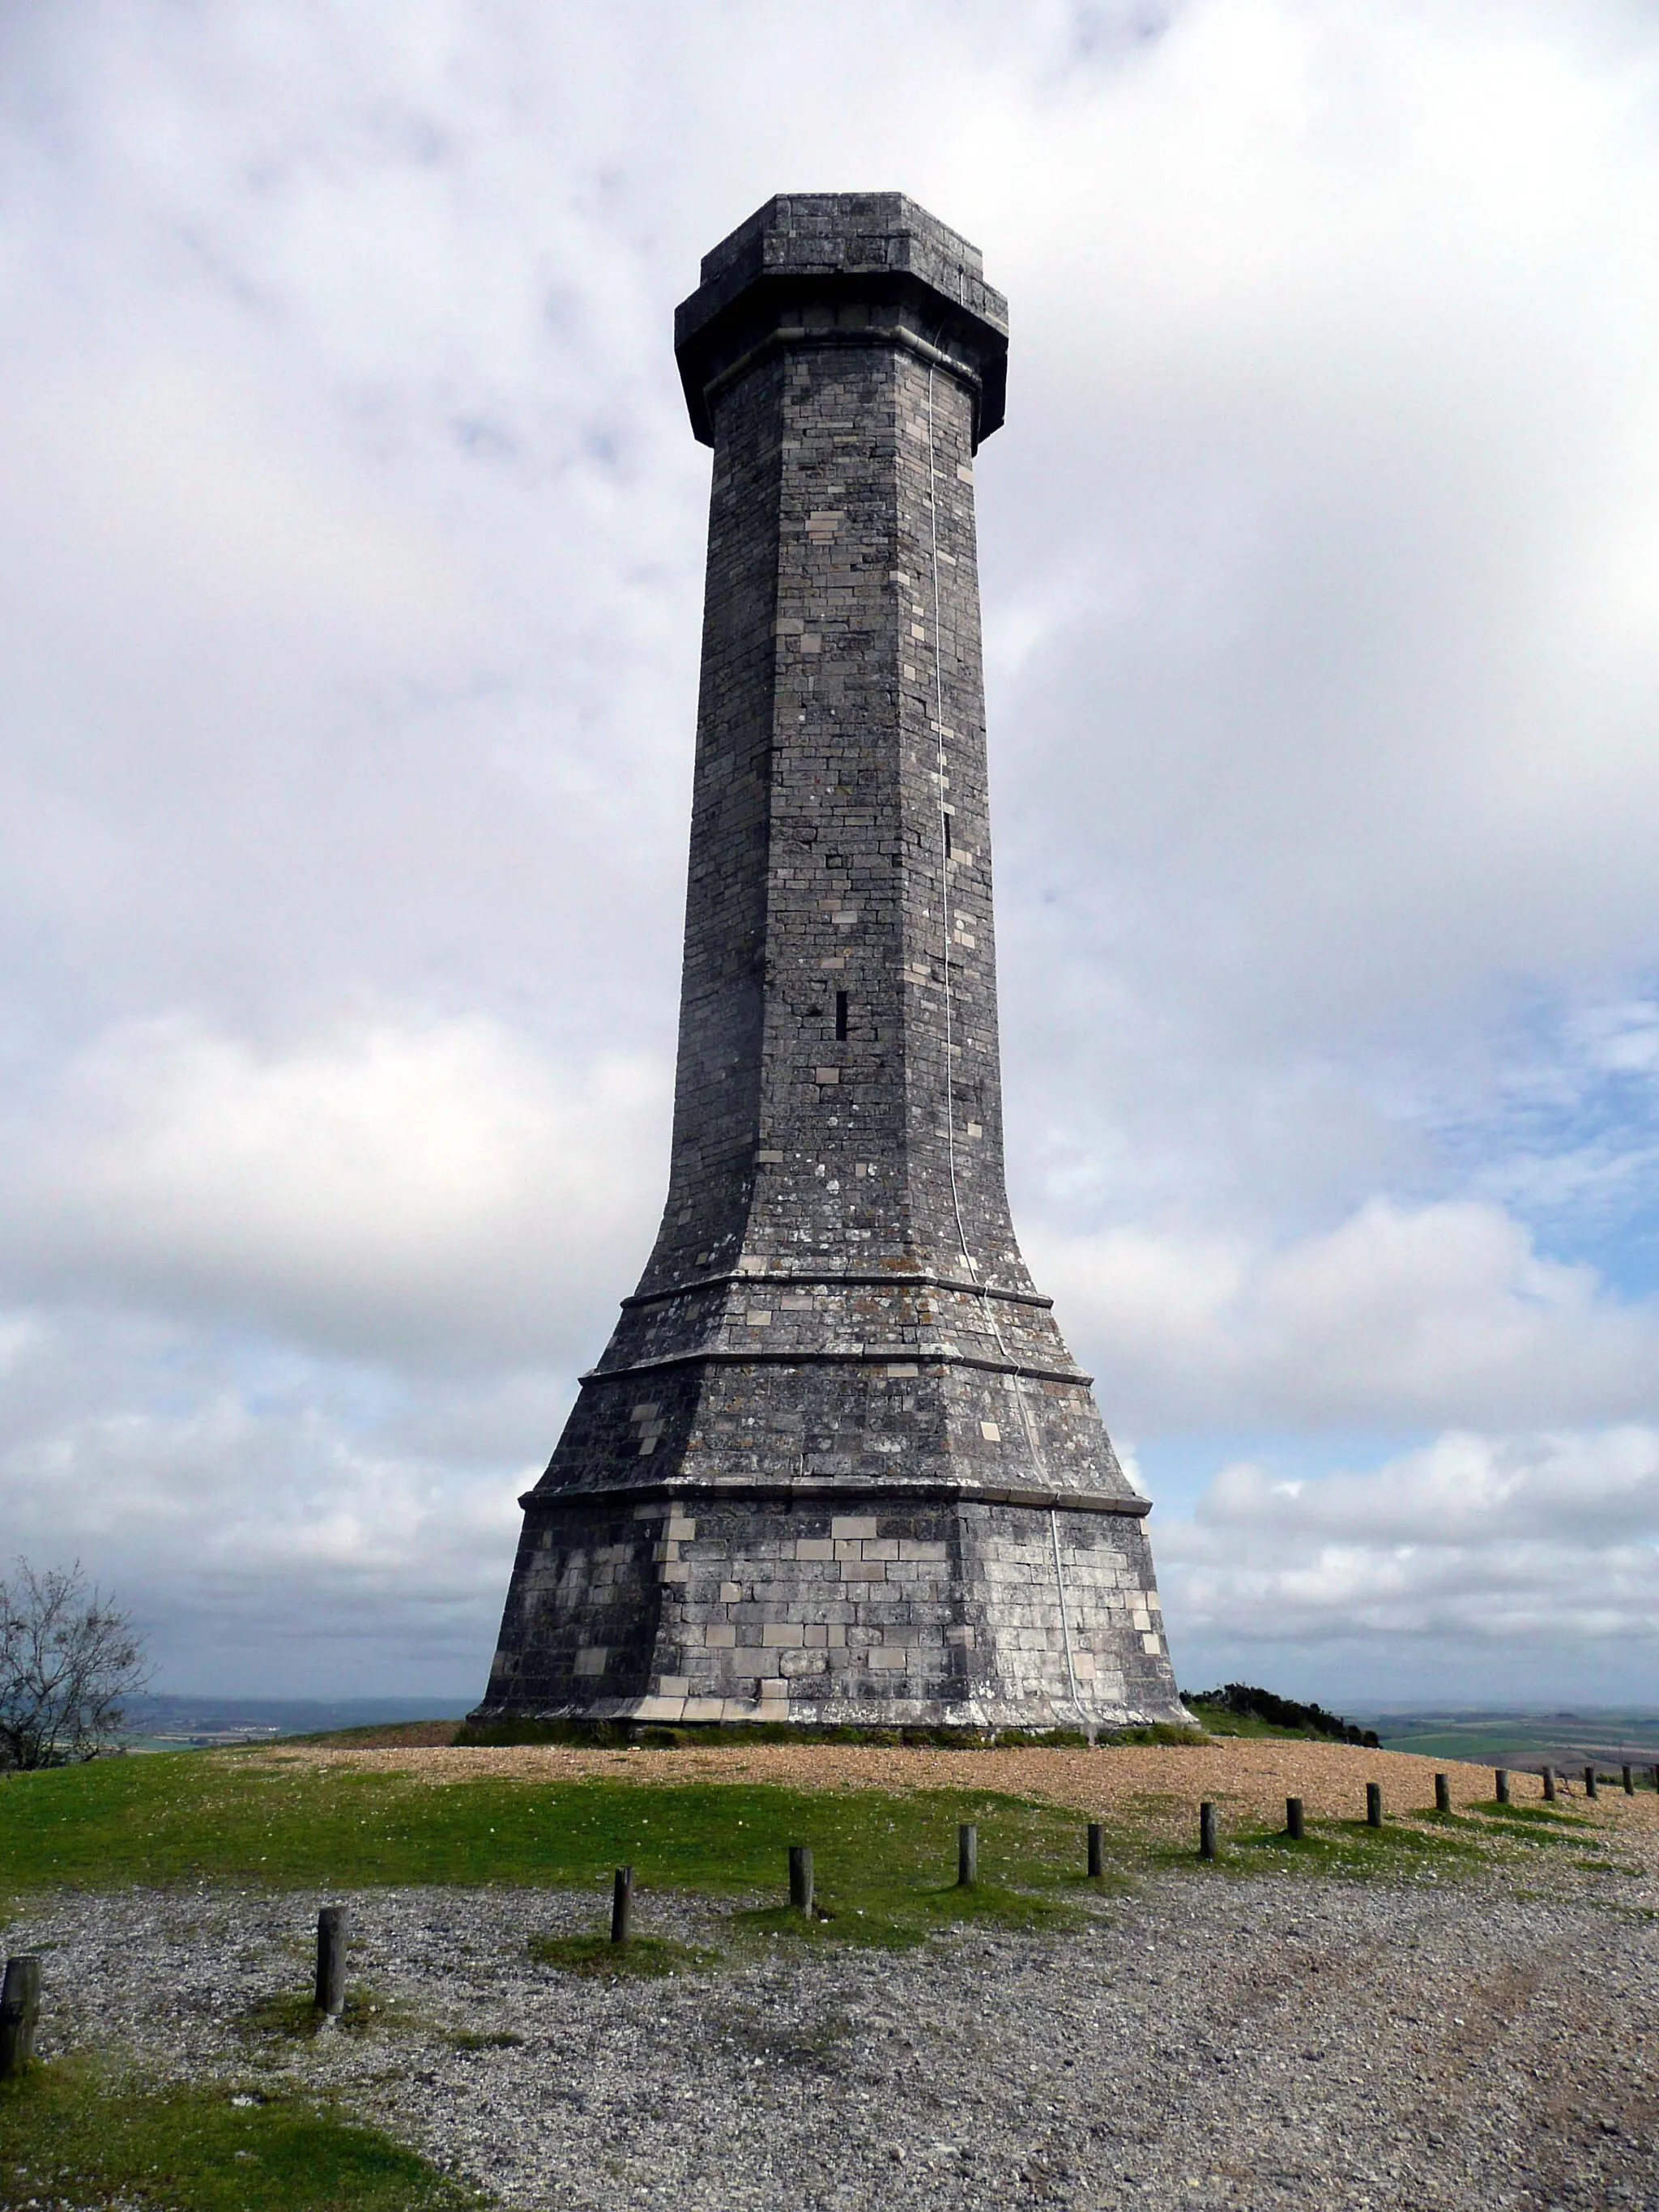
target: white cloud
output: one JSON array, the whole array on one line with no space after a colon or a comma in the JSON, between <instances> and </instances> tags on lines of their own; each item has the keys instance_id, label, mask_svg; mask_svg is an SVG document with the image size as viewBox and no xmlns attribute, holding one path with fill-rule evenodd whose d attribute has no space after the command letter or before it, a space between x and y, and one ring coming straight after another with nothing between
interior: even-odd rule
<instances>
[{"instance_id":1,"label":"white cloud","mask_svg":"<svg viewBox=\"0 0 1659 2212\"><path fill-rule=\"evenodd\" d=\"M383 1016L337 1024L325 1035L264 1051L184 1018L130 1025L106 1036L64 1069L55 1089L0 1138L0 1240L12 1288L58 1297L117 1298L281 1330L296 1342L376 1357L418 1349L425 1358L568 1363L599 1352L629 1250L642 1265L665 1176L666 1084L661 1066L611 1056L566 1074L488 1018L413 1021Z\"/></svg>"},{"instance_id":2,"label":"white cloud","mask_svg":"<svg viewBox=\"0 0 1659 2212\"><path fill-rule=\"evenodd\" d=\"M1350 1642L1402 1650L1431 1639L1442 1646L1520 1647L1571 1676L1581 1662L1575 1647L1622 1645L1626 1662L1659 1639L1659 1429L1632 1425L1608 1430L1505 1437L1455 1432L1369 1472L1287 1483L1249 1463L1223 1468L1189 1521L1164 1526L1159 1547L1176 1650L1183 1635L1199 1645Z\"/></svg>"},{"instance_id":3,"label":"white cloud","mask_svg":"<svg viewBox=\"0 0 1659 2212\"><path fill-rule=\"evenodd\" d=\"M1274 1428L1401 1428L1452 1422L1570 1421L1659 1411L1659 1312L1610 1295L1590 1268L1540 1258L1525 1227L1492 1204L1463 1200L1410 1209L1376 1198L1332 1230L1274 1246L1140 1227L1067 1241L1047 1234L1033 1249L1076 1349L1099 1370L1104 1404L1137 1433L1262 1422Z\"/></svg>"}]
</instances>

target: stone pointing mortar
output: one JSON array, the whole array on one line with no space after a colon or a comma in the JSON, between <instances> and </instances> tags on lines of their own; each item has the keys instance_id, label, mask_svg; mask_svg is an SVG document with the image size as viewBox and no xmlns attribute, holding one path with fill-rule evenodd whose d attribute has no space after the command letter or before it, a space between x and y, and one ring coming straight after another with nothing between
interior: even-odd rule
<instances>
[{"instance_id":1,"label":"stone pointing mortar","mask_svg":"<svg viewBox=\"0 0 1659 2212\"><path fill-rule=\"evenodd\" d=\"M1092 1397L1020 1255L1005 1193L985 726L973 491L975 451L1002 419L1007 317L973 246L899 193L781 196L716 246L677 319L677 349L696 434L714 449L671 1184L656 1248L536 1490L531 1493L489 1686L477 1717L1086 1728L1181 1719L1138 1495L1125 1478Z\"/></svg>"}]
</instances>

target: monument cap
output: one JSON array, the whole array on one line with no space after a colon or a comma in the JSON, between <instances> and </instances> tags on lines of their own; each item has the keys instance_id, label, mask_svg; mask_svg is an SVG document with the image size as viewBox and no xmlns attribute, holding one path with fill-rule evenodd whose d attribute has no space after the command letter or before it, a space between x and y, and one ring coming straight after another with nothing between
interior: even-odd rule
<instances>
[{"instance_id":1,"label":"monument cap","mask_svg":"<svg viewBox=\"0 0 1659 2212\"><path fill-rule=\"evenodd\" d=\"M980 251L902 192L783 194L769 200L702 259L702 283L675 313L675 344L694 433L705 444L714 443L713 399L722 388L779 344L801 341L867 343L873 337L903 343L967 383L975 394L975 445L1000 427L1004 418L1008 325L1005 297L985 283Z\"/></svg>"}]
</instances>

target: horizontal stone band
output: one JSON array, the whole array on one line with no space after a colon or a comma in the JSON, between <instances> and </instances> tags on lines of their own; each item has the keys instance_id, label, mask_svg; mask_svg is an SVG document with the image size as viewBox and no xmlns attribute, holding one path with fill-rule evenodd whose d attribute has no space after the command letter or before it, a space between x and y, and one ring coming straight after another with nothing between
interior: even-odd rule
<instances>
[{"instance_id":1,"label":"horizontal stone band","mask_svg":"<svg viewBox=\"0 0 1659 2212\"><path fill-rule=\"evenodd\" d=\"M710 1289L738 1285L757 1288L836 1286L890 1288L898 1290L934 1288L1049 1310L1054 1301L1039 1293L1015 1291L934 1273L794 1273L780 1271L753 1273L728 1271L689 1280L659 1291L631 1294L620 1302L623 1310L635 1310Z\"/></svg>"},{"instance_id":2,"label":"horizontal stone band","mask_svg":"<svg viewBox=\"0 0 1659 2212\"><path fill-rule=\"evenodd\" d=\"M944 369L969 388L978 402L983 392L983 377L971 363L942 348L902 324L870 325L861 326L780 325L721 369L707 377L702 387L705 404L740 380L775 351L789 347L890 344L908 350L933 368Z\"/></svg>"},{"instance_id":3,"label":"horizontal stone band","mask_svg":"<svg viewBox=\"0 0 1659 2212\"><path fill-rule=\"evenodd\" d=\"M693 1350L632 1362L613 1368L590 1369L579 1378L582 1384L611 1382L633 1376L690 1365L712 1364L746 1366L767 1364L808 1367L832 1363L935 1370L963 1367L1088 1389L1095 1378L1079 1370L1030 1365L988 1356L920 1351L912 1346L849 1349L730 1349L723 1347Z\"/></svg>"},{"instance_id":4,"label":"horizontal stone band","mask_svg":"<svg viewBox=\"0 0 1659 2212\"><path fill-rule=\"evenodd\" d=\"M1137 1497L970 1482L863 1482L844 1479L800 1477L781 1486L750 1478L692 1477L608 1484L603 1489L526 1492L518 1502L526 1511L589 1506L612 1499L670 1500L682 1498L752 1499L773 1498L790 1505L806 1500L856 1499L877 1512L889 1501L895 1508L916 1502L982 1503L1048 1510L1069 1510L1143 1518L1151 1512L1151 1500Z\"/></svg>"}]
</instances>

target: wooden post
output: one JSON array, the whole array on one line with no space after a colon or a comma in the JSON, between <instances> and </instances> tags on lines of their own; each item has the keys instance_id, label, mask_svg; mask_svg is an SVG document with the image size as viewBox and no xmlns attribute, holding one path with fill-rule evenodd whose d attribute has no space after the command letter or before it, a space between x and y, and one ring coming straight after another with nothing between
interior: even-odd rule
<instances>
[{"instance_id":1,"label":"wooden post","mask_svg":"<svg viewBox=\"0 0 1659 2212\"><path fill-rule=\"evenodd\" d=\"M1506 1805L1510 1802L1510 1778L1508 1770L1495 1770L1495 1802Z\"/></svg>"},{"instance_id":2,"label":"wooden post","mask_svg":"<svg viewBox=\"0 0 1659 2212\"><path fill-rule=\"evenodd\" d=\"M1301 1841L1304 1836L1304 1801L1299 1797L1286 1797L1286 1832L1291 1840Z\"/></svg>"},{"instance_id":3,"label":"wooden post","mask_svg":"<svg viewBox=\"0 0 1659 2212\"><path fill-rule=\"evenodd\" d=\"M1100 1879L1104 1875L1104 1827L1102 1822L1091 1822L1087 1831L1087 1862L1089 1878Z\"/></svg>"},{"instance_id":4,"label":"wooden post","mask_svg":"<svg viewBox=\"0 0 1659 2212\"><path fill-rule=\"evenodd\" d=\"M349 1909L342 1905L322 1908L318 1917L314 2004L317 2010L331 2017L342 2014L345 2004L346 1947L349 1922Z\"/></svg>"},{"instance_id":5,"label":"wooden post","mask_svg":"<svg viewBox=\"0 0 1659 2212\"><path fill-rule=\"evenodd\" d=\"M1381 1828L1383 1823L1382 1785L1372 1781L1366 1785L1366 1821L1373 1828Z\"/></svg>"},{"instance_id":6,"label":"wooden post","mask_svg":"<svg viewBox=\"0 0 1659 2212\"><path fill-rule=\"evenodd\" d=\"M1622 1784L1625 1795L1634 1796L1635 1790L1632 1765L1626 1763L1622 1767Z\"/></svg>"},{"instance_id":7,"label":"wooden post","mask_svg":"<svg viewBox=\"0 0 1659 2212\"><path fill-rule=\"evenodd\" d=\"M814 1900L813 1855L810 1846L791 1845L788 1851L790 1906L793 1910L809 1918L812 1917Z\"/></svg>"},{"instance_id":8,"label":"wooden post","mask_svg":"<svg viewBox=\"0 0 1659 2212\"><path fill-rule=\"evenodd\" d=\"M1449 1776L1444 1773L1437 1773L1435 1778L1436 1812L1444 1814L1452 1811Z\"/></svg>"},{"instance_id":9,"label":"wooden post","mask_svg":"<svg viewBox=\"0 0 1659 2212\"><path fill-rule=\"evenodd\" d=\"M1598 1789L1596 1771L1594 1765L1587 1765L1584 1770L1584 1788L1586 1798L1593 1800L1598 1797Z\"/></svg>"},{"instance_id":10,"label":"wooden post","mask_svg":"<svg viewBox=\"0 0 1659 2212\"><path fill-rule=\"evenodd\" d=\"M1547 1765L1541 1770L1543 1797L1546 1802L1555 1802L1557 1795L1555 1773L1553 1766Z\"/></svg>"},{"instance_id":11,"label":"wooden post","mask_svg":"<svg viewBox=\"0 0 1659 2212\"><path fill-rule=\"evenodd\" d=\"M634 1893L634 1870L631 1864L617 1868L614 1873L611 1931L611 1940L613 1944L624 1944L630 1940Z\"/></svg>"},{"instance_id":12,"label":"wooden post","mask_svg":"<svg viewBox=\"0 0 1659 2212\"><path fill-rule=\"evenodd\" d=\"M0 2081L21 2075L33 2061L40 2002L41 1968L38 1955L20 1955L7 1958L0 1995Z\"/></svg>"},{"instance_id":13,"label":"wooden post","mask_svg":"<svg viewBox=\"0 0 1659 2212\"><path fill-rule=\"evenodd\" d=\"M960 1824L958 1830L958 1887L971 1887L975 1885L977 1878L977 1829L975 1824Z\"/></svg>"},{"instance_id":14,"label":"wooden post","mask_svg":"<svg viewBox=\"0 0 1659 2212\"><path fill-rule=\"evenodd\" d=\"M1214 1861L1218 1855L1216 1807L1212 1802L1204 1801L1200 1805L1200 1856L1203 1860Z\"/></svg>"},{"instance_id":15,"label":"wooden post","mask_svg":"<svg viewBox=\"0 0 1659 2212\"><path fill-rule=\"evenodd\" d=\"M1654 1764L1650 1770L1656 1792L1659 1792L1659 1764Z\"/></svg>"}]
</instances>

